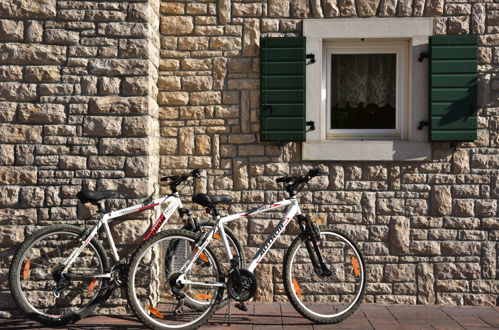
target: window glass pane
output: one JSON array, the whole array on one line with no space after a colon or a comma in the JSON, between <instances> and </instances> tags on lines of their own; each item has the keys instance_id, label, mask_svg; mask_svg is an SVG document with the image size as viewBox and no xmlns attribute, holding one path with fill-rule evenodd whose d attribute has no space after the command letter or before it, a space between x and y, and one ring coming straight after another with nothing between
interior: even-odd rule
<instances>
[{"instance_id":1,"label":"window glass pane","mask_svg":"<svg viewBox=\"0 0 499 330\"><path fill-rule=\"evenodd\" d=\"M396 54L331 54L331 129L396 129Z\"/></svg>"}]
</instances>

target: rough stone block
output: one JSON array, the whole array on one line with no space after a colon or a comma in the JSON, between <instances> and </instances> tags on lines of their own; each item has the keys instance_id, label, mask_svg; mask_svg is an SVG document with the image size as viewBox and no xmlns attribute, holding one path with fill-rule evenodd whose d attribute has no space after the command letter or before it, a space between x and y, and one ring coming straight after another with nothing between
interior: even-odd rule
<instances>
[{"instance_id":1,"label":"rough stone block","mask_svg":"<svg viewBox=\"0 0 499 330\"><path fill-rule=\"evenodd\" d=\"M40 143L42 140L41 132L42 134L42 127L38 126L18 125L0 124L0 142L11 143Z\"/></svg>"},{"instance_id":2,"label":"rough stone block","mask_svg":"<svg viewBox=\"0 0 499 330\"><path fill-rule=\"evenodd\" d=\"M61 124L65 122L66 118L65 110L64 105L60 104L52 104L47 103L43 104L19 104L18 117L20 122L23 123L50 124Z\"/></svg>"},{"instance_id":3,"label":"rough stone block","mask_svg":"<svg viewBox=\"0 0 499 330\"><path fill-rule=\"evenodd\" d=\"M45 41L48 43L52 44L71 45L77 44L79 40L79 32L75 31L71 31L60 29L47 29L45 32Z\"/></svg>"},{"instance_id":4,"label":"rough stone block","mask_svg":"<svg viewBox=\"0 0 499 330\"><path fill-rule=\"evenodd\" d=\"M45 196L45 189L42 187L23 187L21 188L20 199L20 203L21 207L42 207L44 202ZM34 221L36 218L32 220Z\"/></svg>"},{"instance_id":5,"label":"rough stone block","mask_svg":"<svg viewBox=\"0 0 499 330\"><path fill-rule=\"evenodd\" d=\"M9 64L33 64L35 63L39 65L48 64L63 64L66 60L66 46L35 44L37 43L23 44L6 43L4 44L0 44L0 63Z\"/></svg>"},{"instance_id":6,"label":"rough stone block","mask_svg":"<svg viewBox=\"0 0 499 330\"><path fill-rule=\"evenodd\" d=\"M0 165L10 165L14 164L14 146L12 145L0 145ZM1 125L0 127L0 133L1 131Z\"/></svg>"},{"instance_id":7,"label":"rough stone block","mask_svg":"<svg viewBox=\"0 0 499 330\"><path fill-rule=\"evenodd\" d=\"M57 66L28 66L25 70L25 80L31 82L59 82L61 75L61 68Z\"/></svg>"},{"instance_id":8,"label":"rough stone block","mask_svg":"<svg viewBox=\"0 0 499 330\"><path fill-rule=\"evenodd\" d=\"M24 229L22 226L14 225L7 225L5 226L0 226L0 245L2 246L6 246L17 245L23 242L24 240Z\"/></svg>"},{"instance_id":9,"label":"rough stone block","mask_svg":"<svg viewBox=\"0 0 499 330\"><path fill-rule=\"evenodd\" d=\"M126 114L128 115L147 114L148 110L148 99L144 97L131 97L108 96L104 97L100 97L96 98L90 100L89 107L90 113L95 114Z\"/></svg>"},{"instance_id":10,"label":"rough stone block","mask_svg":"<svg viewBox=\"0 0 499 330\"><path fill-rule=\"evenodd\" d=\"M149 157L128 157L126 163L126 165L125 172L127 176L138 177L143 177L148 176L149 172L149 161L150 161Z\"/></svg>"},{"instance_id":11,"label":"rough stone block","mask_svg":"<svg viewBox=\"0 0 499 330\"><path fill-rule=\"evenodd\" d=\"M9 167L1 166L0 169L0 182L7 184L37 184L37 170L35 167L25 166L13 166Z\"/></svg>"},{"instance_id":12,"label":"rough stone block","mask_svg":"<svg viewBox=\"0 0 499 330\"><path fill-rule=\"evenodd\" d=\"M0 17L7 17L23 19L27 19L40 18L45 19L54 18L56 15L56 0L15 0L17 1L5 2L0 2Z\"/></svg>"},{"instance_id":13,"label":"rough stone block","mask_svg":"<svg viewBox=\"0 0 499 330\"><path fill-rule=\"evenodd\" d=\"M19 193L20 188L16 186L0 186L0 207L13 207L17 206Z\"/></svg>"},{"instance_id":14,"label":"rough stone block","mask_svg":"<svg viewBox=\"0 0 499 330\"><path fill-rule=\"evenodd\" d=\"M390 250L391 254L398 255L408 254L409 250L410 234L410 222L408 218L404 217L392 217L390 227Z\"/></svg>"},{"instance_id":15,"label":"rough stone block","mask_svg":"<svg viewBox=\"0 0 499 330\"><path fill-rule=\"evenodd\" d=\"M84 125L84 135L91 136L114 136L121 135L121 127L122 119L121 117L99 116L89 116L85 118Z\"/></svg>"},{"instance_id":16,"label":"rough stone block","mask_svg":"<svg viewBox=\"0 0 499 330\"><path fill-rule=\"evenodd\" d=\"M106 155L116 155L133 156L148 155L149 151L149 139L145 138L120 138L116 139L112 138L104 138L100 140L99 149L99 153Z\"/></svg>"},{"instance_id":17,"label":"rough stone block","mask_svg":"<svg viewBox=\"0 0 499 330\"><path fill-rule=\"evenodd\" d=\"M99 24L98 34L107 36L126 37L131 37L135 38L146 37L148 32L147 31L147 24L142 23L120 22L115 22L111 23L103 23Z\"/></svg>"},{"instance_id":18,"label":"rough stone block","mask_svg":"<svg viewBox=\"0 0 499 330\"><path fill-rule=\"evenodd\" d=\"M86 157L78 156L61 156L60 159L60 169L67 170L73 170L86 169Z\"/></svg>"},{"instance_id":19,"label":"rough stone block","mask_svg":"<svg viewBox=\"0 0 499 330\"><path fill-rule=\"evenodd\" d=\"M37 98L36 84L29 84L14 82L0 82L0 101L35 101Z\"/></svg>"},{"instance_id":20,"label":"rough stone block","mask_svg":"<svg viewBox=\"0 0 499 330\"><path fill-rule=\"evenodd\" d=\"M189 93L185 92L161 92L158 96L158 104L161 105L171 106L174 105L187 105L189 101Z\"/></svg>"},{"instance_id":21,"label":"rough stone block","mask_svg":"<svg viewBox=\"0 0 499 330\"><path fill-rule=\"evenodd\" d=\"M0 102L0 122L8 122L13 121L15 116L17 107L17 103L13 102Z\"/></svg>"},{"instance_id":22,"label":"rough stone block","mask_svg":"<svg viewBox=\"0 0 499 330\"><path fill-rule=\"evenodd\" d=\"M120 90L120 86L121 80L120 78L106 77L101 77L100 79L99 77L98 87L99 93L103 95L118 94L119 94Z\"/></svg>"},{"instance_id":23,"label":"rough stone block","mask_svg":"<svg viewBox=\"0 0 499 330\"><path fill-rule=\"evenodd\" d=\"M121 156L90 156L88 160L88 168L91 169L100 169L113 170L120 169L124 168L126 158Z\"/></svg>"},{"instance_id":24,"label":"rough stone block","mask_svg":"<svg viewBox=\"0 0 499 330\"><path fill-rule=\"evenodd\" d=\"M19 227L22 228L22 227L18 225L34 224L37 220L37 216L36 209L0 209L0 224L7 225L12 225L13 223ZM12 220L15 219L15 222Z\"/></svg>"},{"instance_id":25,"label":"rough stone block","mask_svg":"<svg viewBox=\"0 0 499 330\"><path fill-rule=\"evenodd\" d=\"M415 281L415 265L409 264L389 264L385 266L384 280L388 282L409 282Z\"/></svg>"},{"instance_id":26,"label":"rough stone block","mask_svg":"<svg viewBox=\"0 0 499 330\"><path fill-rule=\"evenodd\" d=\"M451 186L434 186L432 190L432 208L434 213L438 215L446 215L451 214L452 210Z\"/></svg>"},{"instance_id":27,"label":"rough stone block","mask_svg":"<svg viewBox=\"0 0 499 330\"><path fill-rule=\"evenodd\" d=\"M205 92L193 92L190 96L192 105L204 105L217 104L221 104L222 97L222 93L220 92L209 91Z\"/></svg>"},{"instance_id":28,"label":"rough stone block","mask_svg":"<svg viewBox=\"0 0 499 330\"><path fill-rule=\"evenodd\" d=\"M458 263L460 262L453 263L449 263L443 262L435 264L435 274L437 279L476 279L480 277L480 263Z\"/></svg>"},{"instance_id":29,"label":"rough stone block","mask_svg":"<svg viewBox=\"0 0 499 330\"><path fill-rule=\"evenodd\" d=\"M189 16L166 16L161 18L161 24L160 29L161 33L167 35L169 34L174 35L178 35L187 34L191 33L194 29L193 17Z\"/></svg>"},{"instance_id":30,"label":"rough stone block","mask_svg":"<svg viewBox=\"0 0 499 330\"><path fill-rule=\"evenodd\" d=\"M148 77L126 77L123 81L123 93L126 95L147 95L150 89L154 84Z\"/></svg>"},{"instance_id":31,"label":"rough stone block","mask_svg":"<svg viewBox=\"0 0 499 330\"><path fill-rule=\"evenodd\" d=\"M98 58L90 61L90 66L89 73L97 75L106 75L110 76L119 75L148 75L149 63L147 60L137 59L102 59Z\"/></svg>"},{"instance_id":32,"label":"rough stone block","mask_svg":"<svg viewBox=\"0 0 499 330\"><path fill-rule=\"evenodd\" d=\"M19 66L9 65L0 65L0 81L21 81L23 78L23 67Z\"/></svg>"},{"instance_id":33,"label":"rough stone block","mask_svg":"<svg viewBox=\"0 0 499 330\"><path fill-rule=\"evenodd\" d=\"M0 22L0 40L5 41L22 41L24 37L24 26L22 21L5 20L1 19Z\"/></svg>"}]
</instances>

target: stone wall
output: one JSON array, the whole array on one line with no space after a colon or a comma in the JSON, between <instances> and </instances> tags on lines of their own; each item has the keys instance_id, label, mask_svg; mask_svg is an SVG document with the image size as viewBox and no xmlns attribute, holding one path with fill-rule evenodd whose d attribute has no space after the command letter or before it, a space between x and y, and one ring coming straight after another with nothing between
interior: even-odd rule
<instances>
[{"instance_id":1,"label":"stone wall","mask_svg":"<svg viewBox=\"0 0 499 330\"><path fill-rule=\"evenodd\" d=\"M197 190L234 195L235 201L230 211L235 212L283 197L281 185L274 182L280 175L301 173L313 166L320 166L330 174L313 182L301 198L302 207L320 224L331 224L347 232L359 243L369 265L369 281L365 302L396 303L497 305L499 283L497 267L499 228L497 204L499 193L499 115L497 105L499 85L495 72L499 69L499 4L492 1L397 0L270 0L262 1L209 0L205 1L162 1L161 6L161 55L158 99L161 141L161 173L200 167L207 170L208 178ZM447 143L434 143L432 162L302 162L300 143L259 143L259 39L261 35L280 36L301 35L303 20L309 18L347 19L355 16L364 17L375 16L384 17L433 16L435 34L480 34L479 61L480 87L478 140L474 143L460 143L454 148ZM293 236L291 227L257 269L260 287L257 300L286 300L281 279L282 256ZM235 227L251 256L277 223L257 218L238 222Z\"/></svg>"},{"instance_id":2,"label":"stone wall","mask_svg":"<svg viewBox=\"0 0 499 330\"><path fill-rule=\"evenodd\" d=\"M313 166L321 166L329 175L315 180L301 198L302 207L320 224L330 223L348 232L359 242L369 264L369 283L366 301L382 303L497 304L499 228L496 205L499 194L499 118L497 104L499 81L495 78L499 65L499 5L491 1L397 0L291 0L240 1L222 0L177 1L141 0L113 1L12 0L0 2L0 225L0 309L13 307L7 284L8 265L14 250L37 226L60 222L80 224L95 211L79 205L74 194L82 188L118 189L120 197L107 201L107 207L116 209L139 201L152 192L158 176L197 167L205 169L208 177L195 188L200 192L227 193L236 197L230 211L235 212L283 197L282 187L273 180L280 175L301 173ZM474 143L459 143L455 149L444 143L434 143L432 162L302 162L300 143L259 143L259 36L301 35L303 18L345 19L357 16L433 16L436 34L480 34L479 62L480 82L479 139ZM284 300L280 262L296 228L292 226L271 250L258 270L260 285L257 300ZM279 214L271 214L272 222L261 218L239 221L234 226L251 256L272 229ZM122 249L145 230L148 214L115 225L117 242ZM123 301L116 297L107 302L107 311L123 312Z\"/></svg>"},{"instance_id":3,"label":"stone wall","mask_svg":"<svg viewBox=\"0 0 499 330\"><path fill-rule=\"evenodd\" d=\"M157 182L158 162L157 78L159 59L159 1L95 1L14 0L0 2L0 310L13 306L7 282L8 267L14 250L37 226L58 223L82 223L96 209L88 209L77 202L75 195L81 188L118 188L119 197L108 202L108 208L116 208L142 200L152 192L152 184ZM130 236L138 234L139 226L146 227L147 223L131 220L116 226L117 244L121 247L130 243ZM124 309L123 302L111 300L108 305Z\"/></svg>"}]
</instances>

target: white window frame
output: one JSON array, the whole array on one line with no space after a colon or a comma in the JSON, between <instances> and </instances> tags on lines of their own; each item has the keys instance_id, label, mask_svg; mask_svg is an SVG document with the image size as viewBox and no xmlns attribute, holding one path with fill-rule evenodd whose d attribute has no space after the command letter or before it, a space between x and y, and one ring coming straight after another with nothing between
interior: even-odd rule
<instances>
[{"instance_id":1,"label":"white window frame","mask_svg":"<svg viewBox=\"0 0 499 330\"><path fill-rule=\"evenodd\" d=\"M302 155L303 160L425 160L431 159L431 145L428 140L428 128L417 130L418 122L428 120L428 59L418 62L420 53L428 51L428 44L429 36L433 34L433 18L363 18L361 19L309 19L303 21L303 34L306 38L306 52L314 54L316 62L307 66L306 79L306 121L314 121L316 130L307 132L306 142L303 142ZM375 41L384 40L407 40L408 44L407 53L407 69L408 75L404 109L403 128L400 136L391 139L358 137L347 137L328 139L328 130L327 111L328 107L327 70L326 44L331 41L343 42L362 39Z\"/></svg>"},{"instance_id":2,"label":"white window frame","mask_svg":"<svg viewBox=\"0 0 499 330\"><path fill-rule=\"evenodd\" d=\"M324 42L324 52L326 59L323 64L327 67L323 71L326 76L327 93L326 94L326 139L332 139L405 139L407 127L405 119L407 115L408 104L407 101L409 75L407 52L408 44L408 40L365 39L361 40L328 40ZM330 129L331 117L331 54L396 54L396 125L395 129Z\"/></svg>"}]
</instances>

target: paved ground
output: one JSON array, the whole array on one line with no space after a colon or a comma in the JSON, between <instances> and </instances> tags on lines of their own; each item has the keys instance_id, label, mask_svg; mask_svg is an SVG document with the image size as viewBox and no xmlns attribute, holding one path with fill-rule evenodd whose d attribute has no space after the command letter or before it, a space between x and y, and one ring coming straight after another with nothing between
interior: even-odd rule
<instances>
[{"instance_id":1,"label":"paved ground","mask_svg":"<svg viewBox=\"0 0 499 330\"><path fill-rule=\"evenodd\" d=\"M201 329L263 329L267 330L280 329L383 329L401 329L405 330L416 329L468 329L472 330L487 329L499 329L499 307L452 307L430 306L379 305L365 304L348 319L336 325L316 325L301 317L290 304L264 303L250 303L248 312L243 312L231 307L231 326L227 326L227 320L223 310L217 312L208 325ZM69 327L71 329L144 329L145 327L132 316L119 316L111 317L97 316L84 319ZM0 329L50 329L35 322L22 319L0 319Z\"/></svg>"}]
</instances>

